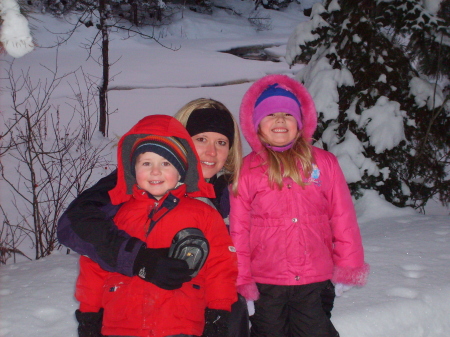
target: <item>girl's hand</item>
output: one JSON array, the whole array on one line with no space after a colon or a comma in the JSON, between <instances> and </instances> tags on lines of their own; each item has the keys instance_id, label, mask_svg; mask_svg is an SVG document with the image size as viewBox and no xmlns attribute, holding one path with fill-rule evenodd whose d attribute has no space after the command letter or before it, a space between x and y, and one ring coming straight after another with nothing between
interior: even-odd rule
<instances>
[{"instance_id":1,"label":"girl's hand","mask_svg":"<svg viewBox=\"0 0 450 337\"><path fill-rule=\"evenodd\" d=\"M335 291L336 297L340 297L343 293L351 289L353 286L340 283L336 283L338 284L335 284Z\"/></svg>"},{"instance_id":2,"label":"girl's hand","mask_svg":"<svg viewBox=\"0 0 450 337\"><path fill-rule=\"evenodd\" d=\"M247 305L249 317L250 316L254 315L255 312L254 301L250 300L251 301L247 301Z\"/></svg>"},{"instance_id":3,"label":"girl's hand","mask_svg":"<svg viewBox=\"0 0 450 337\"><path fill-rule=\"evenodd\" d=\"M243 296L246 300L251 301L249 300L254 301L258 299L259 297L259 292L255 282L239 285L237 287L237 292Z\"/></svg>"}]
</instances>

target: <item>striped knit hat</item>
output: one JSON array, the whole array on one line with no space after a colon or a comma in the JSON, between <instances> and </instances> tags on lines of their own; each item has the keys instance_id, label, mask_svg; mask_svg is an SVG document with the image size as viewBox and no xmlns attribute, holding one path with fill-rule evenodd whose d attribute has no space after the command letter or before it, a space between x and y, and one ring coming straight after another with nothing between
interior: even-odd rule
<instances>
[{"instance_id":1,"label":"striped knit hat","mask_svg":"<svg viewBox=\"0 0 450 337\"><path fill-rule=\"evenodd\" d=\"M301 104L295 95L291 92L279 86L280 84L276 83L268 86L256 100L253 115L253 121L255 130L257 133L260 122L263 118L274 113L282 112L291 114L296 120L298 125L298 129L302 130Z\"/></svg>"},{"instance_id":2,"label":"striped knit hat","mask_svg":"<svg viewBox=\"0 0 450 337\"><path fill-rule=\"evenodd\" d=\"M137 157L141 154L147 152L152 152L161 156L170 162L178 171L181 177L180 182L183 182L185 178L188 166L187 157L187 151L180 141L175 137L167 137L154 135L150 135L143 138L138 139L133 146L131 152L131 170L134 176L136 171L134 170Z\"/></svg>"}]
</instances>

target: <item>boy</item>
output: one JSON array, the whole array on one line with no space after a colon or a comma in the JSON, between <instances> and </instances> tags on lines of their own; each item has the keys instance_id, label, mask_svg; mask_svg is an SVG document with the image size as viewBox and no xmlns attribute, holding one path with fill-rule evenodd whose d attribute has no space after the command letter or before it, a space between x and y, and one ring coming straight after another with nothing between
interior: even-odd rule
<instances>
[{"instance_id":1,"label":"boy","mask_svg":"<svg viewBox=\"0 0 450 337\"><path fill-rule=\"evenodd\" d=\"M116 187L109 192L113 205L124 203L114 218L116 224L121 230L146 242L146 247L141 247L136 259L140 261L137 276L131 277L105 271L87 257L80 257L80 272L76 287L76 298L81 303L76 315L79 322L79 336L100 336L100 323L102 335L127 336L197 336L226 337L228 311L237 298L235 284L237 273L236 257L225 225L219 213L211 207L192 197L210 197L214 195L212 186L206 183L202 177L200 164L189 134L177 120L170 116L154 115L144 118L119 140L118 147L118 181ZM179 231L186 228L196 228L202 232L209 245L209 254L202 269L193 271L184 260L169 257L168 253L173 239ZM99 315L99 325L92 325L92 315Z\"/></svg>"}]
</instances>

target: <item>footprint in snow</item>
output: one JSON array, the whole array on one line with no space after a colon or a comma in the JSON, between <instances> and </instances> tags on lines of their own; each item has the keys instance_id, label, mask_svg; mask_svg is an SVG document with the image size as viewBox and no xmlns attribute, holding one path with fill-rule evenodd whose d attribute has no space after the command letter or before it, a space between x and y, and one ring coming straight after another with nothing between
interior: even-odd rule
<instances>
[{"instance_id":1,"label":"footprint in snow","mask_svg":"<svg viewBox=\"0 0 450 337\"><path fill-rule=\"evenodd\" d=\"M61 318L65 316L65 313L60 310L55 309L55 308L48 307L44 307L34 311L33 316L38 319L39 319L47 323L52 322L56 322L60 320Z\"/></svg>"},{"instance_id":2,"label":"footprint in snow","mask_svg":"<svg viewBox=\"0 0 450 337\"><path fill-rule=\"evenodd\" d=\"M9 289L2 289L1 291L0 289L0 294L1 296L6 295L8 295L12 293L13 292Z\"/></svg>"},{"instance_id":3,"label":"footprint in snow","mask_svg":"<svg viewBox=\"0 0 450 337\"><path fill-rule=\"evenodd\" d=\"M438 242L446 242L449 240L445 237L440 237L438 238L437 238L433 241Z\"/></svg>"},{"instance_id":4,"label":"footprint in snow","mask_svg":"<svg viewBox=\"0 0 450 337\"><path fill-rule=\"evenodd\" d=\"M11 336L11 335L12 329L11 331L10 327L12 328L10 321L0 320L0 335L1 337L6 336Z\"/></svg>"},{"instance_id":5,"label":"footprint in snow","mask_svg":"<svg viewBox=\"0 0 450 337\"><path fill-rule=\"evenodd\" d=\"M364 249L365 251L370 252L379 252L384 250L380 247L376 246L365 246Z\"/></svg>"},{"instance_id":6,"label":"footprint in snow","mask_svg":"<svg viewBox=\"0 0 450 337\"><path fill-rule=\"evenodd\" d=\"M424 274L424 272L423 272L426 268L427 267L417 264L406 264L401 266L402 270L403 269L402 273L405 277L412 278L419 278L423 276Z\"/></svg>"},{"instance_id":7,"label":"footprint in snow","mask_svg":"<svg viewBox=\"0 0 450 337\"><path fill-rule=\"evenodd\" d=\"M3 275L5 276L1 276L0 279L0 283L8 281L10 278L10 276L8 275Z\"/></svg>"},{"instance_id":8,"label":"footprint in snow","mask_svg":"<svg viewBox=\"0 0 450 337\"><path fill-rule=\"evenodd\" d=\"M409 223L412 221L408 219L398 219L400 220L396 220L396 222L401 223Z\"/></svg>"},{"instance_id":9,"label":"footprint in snow","mask_svg":"<svg viewBox=\"0 0 450 337\"><path fill-rule=\"evenodd\" d=\"M389 296L400 297L402 298L413 299L417 297L419 293L415 290L408 288L400 287L397 287L387 290L386 294Z\"/></svg>"}]
</instances>

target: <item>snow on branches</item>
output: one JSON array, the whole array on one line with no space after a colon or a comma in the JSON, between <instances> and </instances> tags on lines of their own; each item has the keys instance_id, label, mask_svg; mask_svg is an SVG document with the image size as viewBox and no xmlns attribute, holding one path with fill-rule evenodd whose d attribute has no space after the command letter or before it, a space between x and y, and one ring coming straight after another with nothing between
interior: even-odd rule
<instances>
[{"instance_id":1,"label":"snow on branches","mask_svg":"<svg viewBox=\"0 0 450 337\"><path fill-rule=\"evenodd\" d=\"M27 19L20 13L20 5L14 0L0 0L0 14L2 22L0 29L0 42L4 50L13 57L18 58L23 56L33 50L34 46L30 32Z\"/></svg>"}]
</instances>

